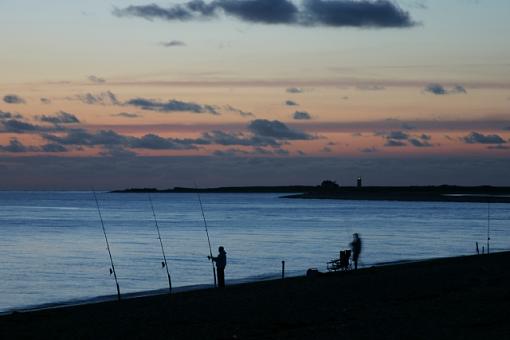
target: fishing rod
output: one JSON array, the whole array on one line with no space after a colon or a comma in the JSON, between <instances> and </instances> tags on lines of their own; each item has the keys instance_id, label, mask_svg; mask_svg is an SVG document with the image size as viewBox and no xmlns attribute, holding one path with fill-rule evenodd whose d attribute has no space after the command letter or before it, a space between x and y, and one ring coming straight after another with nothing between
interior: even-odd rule
<instances>
[{"instance_id":1,"label":"fishing rod","mask_svg":"<svg viewBox=\"0 0 510 340\"><path fill-rule=\"evenodd\" d=\"M164 262L162 262L162 267L166 268L166 271L168 279L169 289L169 293L171 293L172 289L171 278L166 257L162 240L158 223L155 212L151 195L149 193L149 199L154 219L155 225L160 243Z\"/></svg>"},{"instance_id":2,"label":"fishing rod","mask_svg":"<svg viewBox=\"0 0 510 340\"><path fill-rule=\"evenodd\" d=\"M105 239L109 256L111 264L110 275L113 274L114 276L115 281L117 290L117 295L119 302L121 299L121 297L119 285L116 273L112 256L106 231L105 227L98 201L95 191L93 189L93 194L96 204L101 223L103 232Z\"/></svg>"},{"instance_id":3,"label":"fishing rod","mask_svg":"<svg viewBox=\"0 0 510 340\"><path fill-rule=\"evenodd\" d=\"M488 199L487 210L487 254L491 253L490 252L490 198Z\"/></svg>"},{"instance_id":4,"label":"fishing rod","mask_svg":"<svg viewBox=\"0 0 510 340\"><path fill-rule=\"evenodd\" d=\"M217 286L216 271L214 264L212 260L213 256L212 253L212 249L209 235L208 231L208 227L205 215L201 198L200 193L198 190L197 184L195 182L195 186L200 206L203 219L205 228L205 230L207 237L208 244L210 252L210 257L212 266L214 282L214 287L216 288Z\"/></svg>"}]
</instances>

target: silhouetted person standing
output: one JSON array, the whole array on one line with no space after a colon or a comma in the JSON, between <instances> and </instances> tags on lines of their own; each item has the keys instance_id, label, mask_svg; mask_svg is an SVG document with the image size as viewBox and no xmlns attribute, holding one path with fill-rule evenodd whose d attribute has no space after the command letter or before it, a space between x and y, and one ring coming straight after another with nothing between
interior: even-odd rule
<instances>
[{"instance_id":1,"label":"silhouetted person standing","mask_svg":"<svg viewBox=\"0 0 510 340\"><path fill-rule=\"evenodd\" d=\"M355 269L357 269L359 256L361 252L362 248L362 243L358 233L354 233L353 236L353 240L350 244L351 250L352 248L354 267L355 265Z\"/></svg>"},{"instance_id":2,"label":"silhouetted person standing","mask_svg":"<svg viewBox=\"0 0 510 340\"><path fill-rule=\"evenodd\" d=\"M212 258L209 256L207 257L216 263L217 272L218 284L219 289L220 288L224 288L225 286L225 276L224 272L226 265L227 262L226 253L223 246L221 246L217 249L219 253L217 257L212 257Z\"/></svg>"}]
</instances>

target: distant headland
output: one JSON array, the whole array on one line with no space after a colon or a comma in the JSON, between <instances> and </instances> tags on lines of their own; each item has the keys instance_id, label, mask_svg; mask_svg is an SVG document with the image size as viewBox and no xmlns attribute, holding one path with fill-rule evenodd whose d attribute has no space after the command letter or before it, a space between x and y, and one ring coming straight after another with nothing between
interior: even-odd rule
<instances>
[{"instance_id":1,"label":"distant headland","mask_svg":"<svg viewBox=\"0 0 510 340\"><path fill-rule=\"evenodd\" d=\"M305 186L301 185L287 186L250 186L230 187L198 188L176 187L172 189L140 188L134 188L113 191L113 193L236 193L267 193L292 194L281 197L292 199L320 199L353 200L396 201L454 202L493 203L510 203L510 187L478 186L454 186L450 185L432 186L409 186L405 187L393 186L378 186L362 187L360 178L356 186L340 186L335 181L326 180L317 186Z\"/></svg>"}]
</instances>

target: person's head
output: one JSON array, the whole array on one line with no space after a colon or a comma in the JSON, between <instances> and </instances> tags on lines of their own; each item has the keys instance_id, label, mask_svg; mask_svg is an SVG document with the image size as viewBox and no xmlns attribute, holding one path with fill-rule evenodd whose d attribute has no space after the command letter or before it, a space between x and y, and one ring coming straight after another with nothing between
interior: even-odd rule
<instances>
[{"instance_id":1,"label":"person's head","mask_svg":"<svg viewBox=\"0 0 510 340\"><path fill-rule=\"evenodd\" d=\"M353 239L358 239L359 238L359 234L358 233L354 233L353 235Z\"/></svg>"},{"instance_id":2,"label":"person's head","mask_svg":"<svg viewBox=\"0 0 510 340\"><path fill-rule=\"evenodd\" d=\"M220 246L218 249L219 253L226 253L223 246Z\"/></svg>"}]
</instances>

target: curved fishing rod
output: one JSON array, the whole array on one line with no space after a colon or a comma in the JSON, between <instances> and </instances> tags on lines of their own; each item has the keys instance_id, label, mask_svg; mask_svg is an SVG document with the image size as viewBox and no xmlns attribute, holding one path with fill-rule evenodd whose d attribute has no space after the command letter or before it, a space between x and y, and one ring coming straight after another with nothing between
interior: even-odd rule
<instances>
[{"instance_id":1,"label":"curved fishing rod","mask_svg":"<svg viewBox=\"0 0 510 340\"><path fill-rule=\"evenodd\" d=\"M208 227L205 215L201 198L200 193L198 190L197 184L195 182L195 187L197 194L200 206L203 219L209 248L210 252L210 257L212 266L214 282L214 287L217 288L216 270L214 265L214 261L212 261L213 256L212 253L212 249L209 235L208 231Z\"/></svg>"},{"instance_id":2,"label":"curved fishing rod","mask_svg":"<svg viewBox=\"0 0 510 340\"><path fill-rule=\"evenodd\" d=\"M155 225L160 243L164 262L162 262L162 266L166 268L167 277L168 279L169 289L169 293L171 293L172 289L171 277L170 275L167 261L162 240L158 223L155 212L151 195L149 193L149 199L154 219Z\"/></svg>"},{"instance_id":3,"label":"curved fishing rod","mask_svg":"<svg viewBox=\"0 0 510 340\"><path fill-rule=\"evenodd\" d=\"M106 231L105 227L98 201L95 191L96 190L93 190L93 194L96 204L101 223L103 232L105 239L109 256L111 264L110 274L112 274L113 273L116 285L117 291L117 295L119 302L121 299L120 289L116 273L112 256Z\"/></svg>"}]
</instances>

